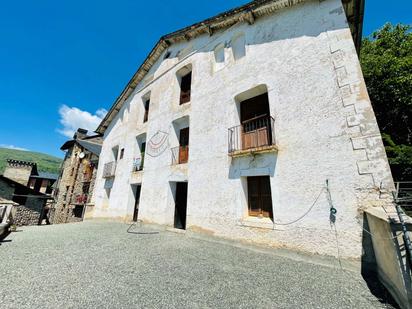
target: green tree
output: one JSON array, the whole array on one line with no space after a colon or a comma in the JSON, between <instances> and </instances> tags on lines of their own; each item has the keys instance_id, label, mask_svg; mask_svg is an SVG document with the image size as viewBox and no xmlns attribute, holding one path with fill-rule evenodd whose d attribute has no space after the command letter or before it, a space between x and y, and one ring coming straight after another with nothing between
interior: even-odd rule
<instances>
[{"instance_id":1,"label":"green tree","mask_svg":"<svg viewBox=\"0 0 412 309\"><path fill-rule=\"evenodd\" d=\"M388 23L369 37L363 39L360 58L363 72L368 90L379 125L382 132L389 160L395 180L412 180L412 64L412 35L410 26L401 24L395 25Z\"/></svg>"}]
</instances>

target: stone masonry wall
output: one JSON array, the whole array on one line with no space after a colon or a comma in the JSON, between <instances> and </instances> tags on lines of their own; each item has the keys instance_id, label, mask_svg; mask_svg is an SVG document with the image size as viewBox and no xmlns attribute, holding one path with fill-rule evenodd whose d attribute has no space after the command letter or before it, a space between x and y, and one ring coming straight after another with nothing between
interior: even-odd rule
<instances>
[{"instance_id":1,"label":"stone masonry wall","mask_svg":"<svg viewBox=\"0 0 412 309\"><path fill-rule=\"evenodd\" d=\"M30 225L37 225L39 222L43 207L44 203L43 199L32 197L28 197L25 205L21 205L15 206L16 210L14 221L17 226Z\"/></svg>"},{"instance_id":2,"label":"stone masonry wall","mask_svg":"<svg viewBox=\"0 0 412 309\"><path fill-rule=\"evenodd\" d=\"M62 167L62 171L61 176L58 182L58 193L53 211L53 223L60 223L77 222L82 221L82 218L76 217L73 212L76 206L84 206L90 202L95 179L96 175L97 167L92 167L92 176L88 179L85 178L87 177L86 171L91 167L91 161L97 162L98 158L77 144L75 144L66 157ZM83 187L87 181L90 186L88 192L83 193ZM77 156L83 151L87 158L81 159ZM84 194L86 194L88 200L80 200L80 197Z\"/></svg>"}]
</instances>

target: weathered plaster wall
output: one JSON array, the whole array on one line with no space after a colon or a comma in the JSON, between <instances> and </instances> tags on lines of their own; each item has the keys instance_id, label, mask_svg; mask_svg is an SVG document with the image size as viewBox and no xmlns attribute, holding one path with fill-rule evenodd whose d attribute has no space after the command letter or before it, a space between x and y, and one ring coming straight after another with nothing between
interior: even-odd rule
<instances>
[{"instance_id":1,"label":"weathered plaster wall","mask_svg":"<svg viewBox=\"0 0 412 309\"><path fill-rule=\"evenodd\" d=\"M16 163L16 166L13 166L7 165L4 171L3 176L4 176L17 182L25 186L27 185L31 174L32 170L33 167L29 165L19 165L18 167Z\"/></svg>"},{"instance_id":2,"label":"weathered plaster wall","mask_svg":"<svg viewBox=\"0 0 412 309\"><path fill-rule=\"evenodd\" d=\"M244 23L212 36L202 36L187 43L171 46L172 57L158 62L148 74L154 81L140 84L105 133L95 191L95 208L90 217L130 220L133 213L131 183L143 183L138 217L144 221L172 226L174 213L173 182L188 181L188 202L187 229L219 236L336 256L338 239L341 257L359 258L361 254L361 208L388 204L390 200L384 191L393 188L391 176L380 135L366 90L355 49L342 7L339 0L312 1L277 12L271 16L259 19L252 25ZM231 160L227 153L228 143L227 129L240 123L236 95L264 84L268 90L271 114L275 119L275 125L278 153ZM245 177L255 175L270 175L274 218L276 224L245 218L247 213ZM167 132L170 136L168 149L157 157L146 156L144 171L132 174L132 159L139 155L135 137L146 132L148 140L159 131ZM190 148L188 165L170 166L174 130L173 121L187 116L190 124ZM179 106L179 87L176 71L190 64L193 70L191 103ZM115 179L105 181L102 177L104 163L114 160L111 148L117 146L126 150L124 158L118 161ZM230 42L240 34L244 34L246 43L246 56L235 61ZM326 179L329 179L333 204L337 208L336 233L330 222L329 204L324 189ZM223 43L225 47L225 65L215 67L213 48ZM150 92L151 101L149 121L143 125L144 106L142 98ZM292 225L281 225L300 217L319 197L312 211L302 220ZM177 50L183 50L185 54L195 51L189 58L175 57ZM111 187L110 198L107 197L107 187Z\"/></svg>"}]
</instances>

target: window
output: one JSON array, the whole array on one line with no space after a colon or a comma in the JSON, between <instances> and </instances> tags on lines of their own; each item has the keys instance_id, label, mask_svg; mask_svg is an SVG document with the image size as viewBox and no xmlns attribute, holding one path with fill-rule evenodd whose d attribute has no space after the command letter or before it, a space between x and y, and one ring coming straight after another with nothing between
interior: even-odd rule
<instances>
[{"instance_id":1,"label":"window","mask_svg":"<svg viewBox=\"0 0 412 309\"><path fill-rule=\"evenodd\" d=\"M273 219L272 204L271 190L270 185L270 180L269 176L256 176L247 178L248 192L248 204L249 216L264 217Z\"/></svg>"},{"instance_id":2,"label":"window","mask_svg":"<svg viewBox=\"0 0 412 309\"><path fill-rule=\"evenodd\" d=\"M137 153L135 159L134 157L133 166L133 170L134 172L143 170L145 153L146 143L146 134L142 134L142 135L136 137L137 149L138 155Z\"/></svg>"},{"instance_id":3,"label":"window","mask_svg":"<svg viewBox=\"0 0 412 309\"><path fill-rule=\"evenodd\" d=\"M190 72L183 76L182 75L181 81L180 88L181 86L180 100L180 104L188 103L190 101L191 95L191 87L192 73L190 70Z\"/></svg>"},{"instance_id":4,"label":"window","mask_svg":"<svg viewBox=\"0 0 412 309\"><path fill-rule=\"evenodd\" d=\"M163 59L167 59L171 56L171 52L170 51L166 51L165 55L164 55Z\"/></svg>"},{"instance_id":5,"label":"window","mask_svg":"<svg viewBox=\"0 0 412 309\"><path fill-rule=\"evenodd\" d=\"M233 38L232 41L232 49L233 55L235 60L238 60L246 55L245 41L245 37L244 34L239 34Z\"/></svg>"},{"instance_id":6,"label":"window","mask_svg":"<svg viewBox=\"0 0 412 309\"><path fill-rule=\"evenodd\" d=\"M111 188L105 188L106 193L106 197L109 198L110 198L111 190Z\"/></svg>"},{"instance_id":7,"label":"window","mask_svg":"<svg viewBox=\"0 0 412 309\"><path fill-rule=\"evenodd\" d=\"M80 205L76 205L73 210L73 216L76 218L83 218L83 214L84 206Z\"/></svg>"},{"instance_id":8,"label":"window","mask_svg":"<svg viewBox=\"0 0 412 309\"><path fill-rule=\"evenodd\" d=\"M114 161L117 161L118 160L119 150L119 146L116 146L112 148L113 157Z\"/></svg>"},{"instance_id":9,"label":"window","mask_svg":"<svg viewBox=\"0 0 412 309\"><path fill-rule=\"evenodd\" d=\"M225 64L225 60L224 45L222 42L221 44L217 45L214 50L215 66L215 71L217 71L223 68Z\"/></svg>"},{"instance_id":10,"label":"window","mask_svg":"<svg viewBox=\"0 0 412 309\"><path fill-rule=\"evenodd\" d=\"M125 149L123 147L120 152L120 159L123 159L124 155L124 153Z\"/></svg>"},{"instance_id":11,"label":"window","mask_svg":"<svg viewBox=\"0 0 412 309\"><path fill-rule=\"evenodd\" d=\"M149 98L144 101L144 110L145 110L143 122L144 123L148 121L149 110L150 102L150 98Z\"/></svg>"}]
</instances>

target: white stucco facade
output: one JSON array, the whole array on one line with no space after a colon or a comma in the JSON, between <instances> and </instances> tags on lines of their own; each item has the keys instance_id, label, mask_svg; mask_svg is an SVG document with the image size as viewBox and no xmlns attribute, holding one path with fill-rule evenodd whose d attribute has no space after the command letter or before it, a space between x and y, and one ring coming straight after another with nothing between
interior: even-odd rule
<instances>
[{"instance_id":1,"label":"white stucco facade","mask_svg":"<svg viewBox=\"0 0 412 309\"><path fill-rule=\"evenodd\" d=\"M380 134L363 79L356 51L341 3L337 0L320 1L307 1L255 20L253 24L243 22L212 35L203 35L169 47L170 57L166 59L162 56L147 74L147 78L136 87L105 132L94 193L95 207L89 214L89 218L106 218L130 221L133 215L134 201L131 184L142 184L138 216L143 222L174 226L174 182L188 182L187 207L187 230L222 237L333 256L338 254L335 230L330 221L330 205L324 187L328 178L333 205L337 209L336 226L340 256L357 259L361 256L362 208L390 204L388 192L394 186ZM276 151L238 157L228 156L228 128L239 125L239 100L253 92L259 93L267 89L271 116L275 119ZM273 220L248 217L246 176L270 175L273 215ZM138 138L146 136L147 142L159 132L166 136L165 147L153 156L146 154L142 171L132 172L134 158L140 157ZM171 165L171 148L178 146L178 130L188 125L190 129L189 159L187 164ZM186 67L192 70L191 101L180 106L179 71ZM112 148L124 149L124 157L117 161L115 178L102 178L104 164L114 160ZM144 97L151 99L148 121L144 124ZM295 224L283 225L299 218L313 206L312 210ZM224 45L224 61L219 49Z\"/></svg>"}]
</instances>

